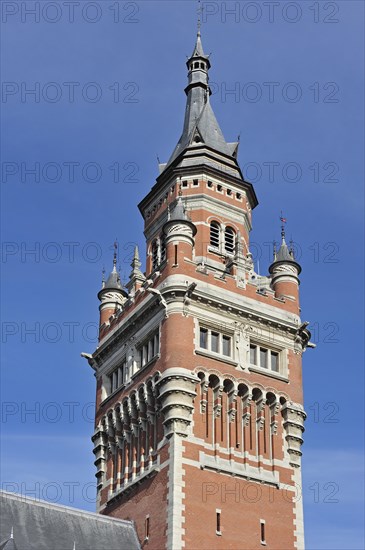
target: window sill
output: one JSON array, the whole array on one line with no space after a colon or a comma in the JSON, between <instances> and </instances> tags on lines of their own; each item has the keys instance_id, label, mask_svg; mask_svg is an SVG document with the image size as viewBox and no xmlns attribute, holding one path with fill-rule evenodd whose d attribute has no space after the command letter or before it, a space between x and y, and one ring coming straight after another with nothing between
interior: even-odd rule
<instances>
[{"instance_id":1,"label":"window sill","mask_svg":"<svg viewBox=\"0 0 365 550\"><path fill-rule=\"evenodd\" d=\"M223 258L227 258L225 257L231 258L233 259L235 255L234 254L233 252L227 252L226 250L222 251L220 248L209 245L208 248L208 252L214 253L215 254Z\"/></svg>"},{"instance_id":2,"label":"window sill","mask_svg":"<svg viewBox=\"0 0 365 550\"><path fill-rule=\"evenodd\" d=\"M228 356L225 356L208 350L200 349L195 349L195 354L218 360L232 365L236 367L238 366L238 363Z\"/></svg>"},{"instance_id":3,"label":"window sill","mask_svg":"<svg viewBox=\"0 0 365 550\"><path fill-rule=\"evenodd\" d=\"M160 353L158 353L151 359L142 366L131 376L130 381L134 380L135 377L140 373L151 365L157 360L160 358Z\"/></svg>"},{"instance_id":4,"label":"window sill","mask_svg":"<svg viewBox=\"0 0 365 550\"><path fill-rule=\"evenodd\" d=\"M248 367L249 371L255 372L273 378L281 380L288 383L289 382L288 377L274 371L264 368L262 368L252 364L249 364Z\"/></svg>"}]
</instances>

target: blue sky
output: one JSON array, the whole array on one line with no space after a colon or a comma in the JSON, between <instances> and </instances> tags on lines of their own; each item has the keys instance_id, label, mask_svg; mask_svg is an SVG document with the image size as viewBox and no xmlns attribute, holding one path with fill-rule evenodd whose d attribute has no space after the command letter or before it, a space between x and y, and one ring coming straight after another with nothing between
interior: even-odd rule
<instances>
[{"instance_id":1,"label":"blue sky","mask_svg":"<svg viewBox=\"0 0 365 550\"><path fill-rule=\"evenodd\" d=\"M185 102L186 56L191 54L196 33L196 2L80 2L73 15L61 1L58 10L42 1L37 15L26 13L36 2L2 2L2 260L2 445L1 468L2 487L93 510L94 467L91 441L95 377L79 353L94 350L102 265L111 266L113 240L119 238L122 276L127 278L132 247L138 243L144 256L143 228L137 206L157 177L157 154L162 162L168 160L181 132ZM301 290L302 316L311 323L317 348L304 354L304 389L307 414L303 466L303 491L307 548L312 549L363 549L363 438L364 434L363 325L363 98L364 11L362 2L303 2L270 6L262 2L205 2L202 29L204 49L211 54L212 105L228 142L241 135L239 160L247 178L253 181L260 203L254 213L254 229L251 236L253 252L263 274L269 265L269 242L280 237L280 210L287 217L287 234L295 240L303 270Z\"/></svg>"}]
</instances>

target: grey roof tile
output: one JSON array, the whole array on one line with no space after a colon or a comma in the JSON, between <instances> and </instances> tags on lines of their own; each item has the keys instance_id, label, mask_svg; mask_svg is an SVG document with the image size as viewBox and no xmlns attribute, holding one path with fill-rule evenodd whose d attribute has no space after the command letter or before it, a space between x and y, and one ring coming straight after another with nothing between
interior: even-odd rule
<instances>
[{"instance_id":1,"label":"grey roof tile","mask_svg":"<svg viewBox=\"0 0 365 550\"><path fill-rule=\"evenodd\" d=\"M75 550L141 550L133 522L124 520L119 520L101 515L35 500L11 493L0 492L0 531L5 540L0 548L6 550L73 550L75 544ZM14 535L13 540L9 537L12 527Z\"/></svg>"}]
</instances>

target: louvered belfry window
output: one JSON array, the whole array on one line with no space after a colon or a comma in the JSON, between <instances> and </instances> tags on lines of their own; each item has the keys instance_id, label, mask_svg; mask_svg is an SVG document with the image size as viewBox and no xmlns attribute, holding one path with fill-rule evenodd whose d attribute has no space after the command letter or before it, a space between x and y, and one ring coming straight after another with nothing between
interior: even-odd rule
<instances>
[{"instance_id":1,"label":"louvered belfry window","mask_svg":"<svg viewBox=\"0 0 365 550\"><path fill-rule=\"evenodd\" d=\"M215 248L219 248L220 242L220 226L217 222L213 221L210 225L210 245Z\"/></svg>"}]
</instances>

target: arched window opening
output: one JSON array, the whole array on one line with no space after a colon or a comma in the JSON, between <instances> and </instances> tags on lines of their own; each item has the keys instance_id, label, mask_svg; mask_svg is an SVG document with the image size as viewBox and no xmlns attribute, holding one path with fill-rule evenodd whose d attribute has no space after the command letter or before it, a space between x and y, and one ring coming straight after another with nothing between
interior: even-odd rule
<instances>
[{"instance_id":1,"label":"arched window opening","mask_svg":"<svg viewBox=\"0 0 365 550\"><path fill-rule=\"evenodd\" d=\"M157 241L155 239L152 244L152 269L154 270L158 267L159 261L159 249Z\"/></svg>"},{"instance_id":2,"label":"arched window opening","mask_svg":"<svg viewBox=\"0 0 365 550\"><path fill-rule=\"evenodd\" d=\"M163 236L161 239L161 254L160 252L161 258L161 263L165 261L166 257L166 244L165 239Z\"/></svg>"},{"instance_id":3,"label":"arched window opening","mask_svg":"<svg viewBox=\"0 0 365 550\"><path fill-rule=\"evenodd\" d=\"M213 221L210 225L210 244L212 247L219 248L220 242L220 226L217 222Z\"/></svg>"},{"instance_id":4,"label":"arched window opening","mask_svg":"<svg viewBox=\"0 0 365 550\"><path fill-rule=\"evenodd\" d=\"M227 227L225 230L225 251L230 254L234 253L235 247L235 232L231 227Z\"/></svg>"}]
</instances>

